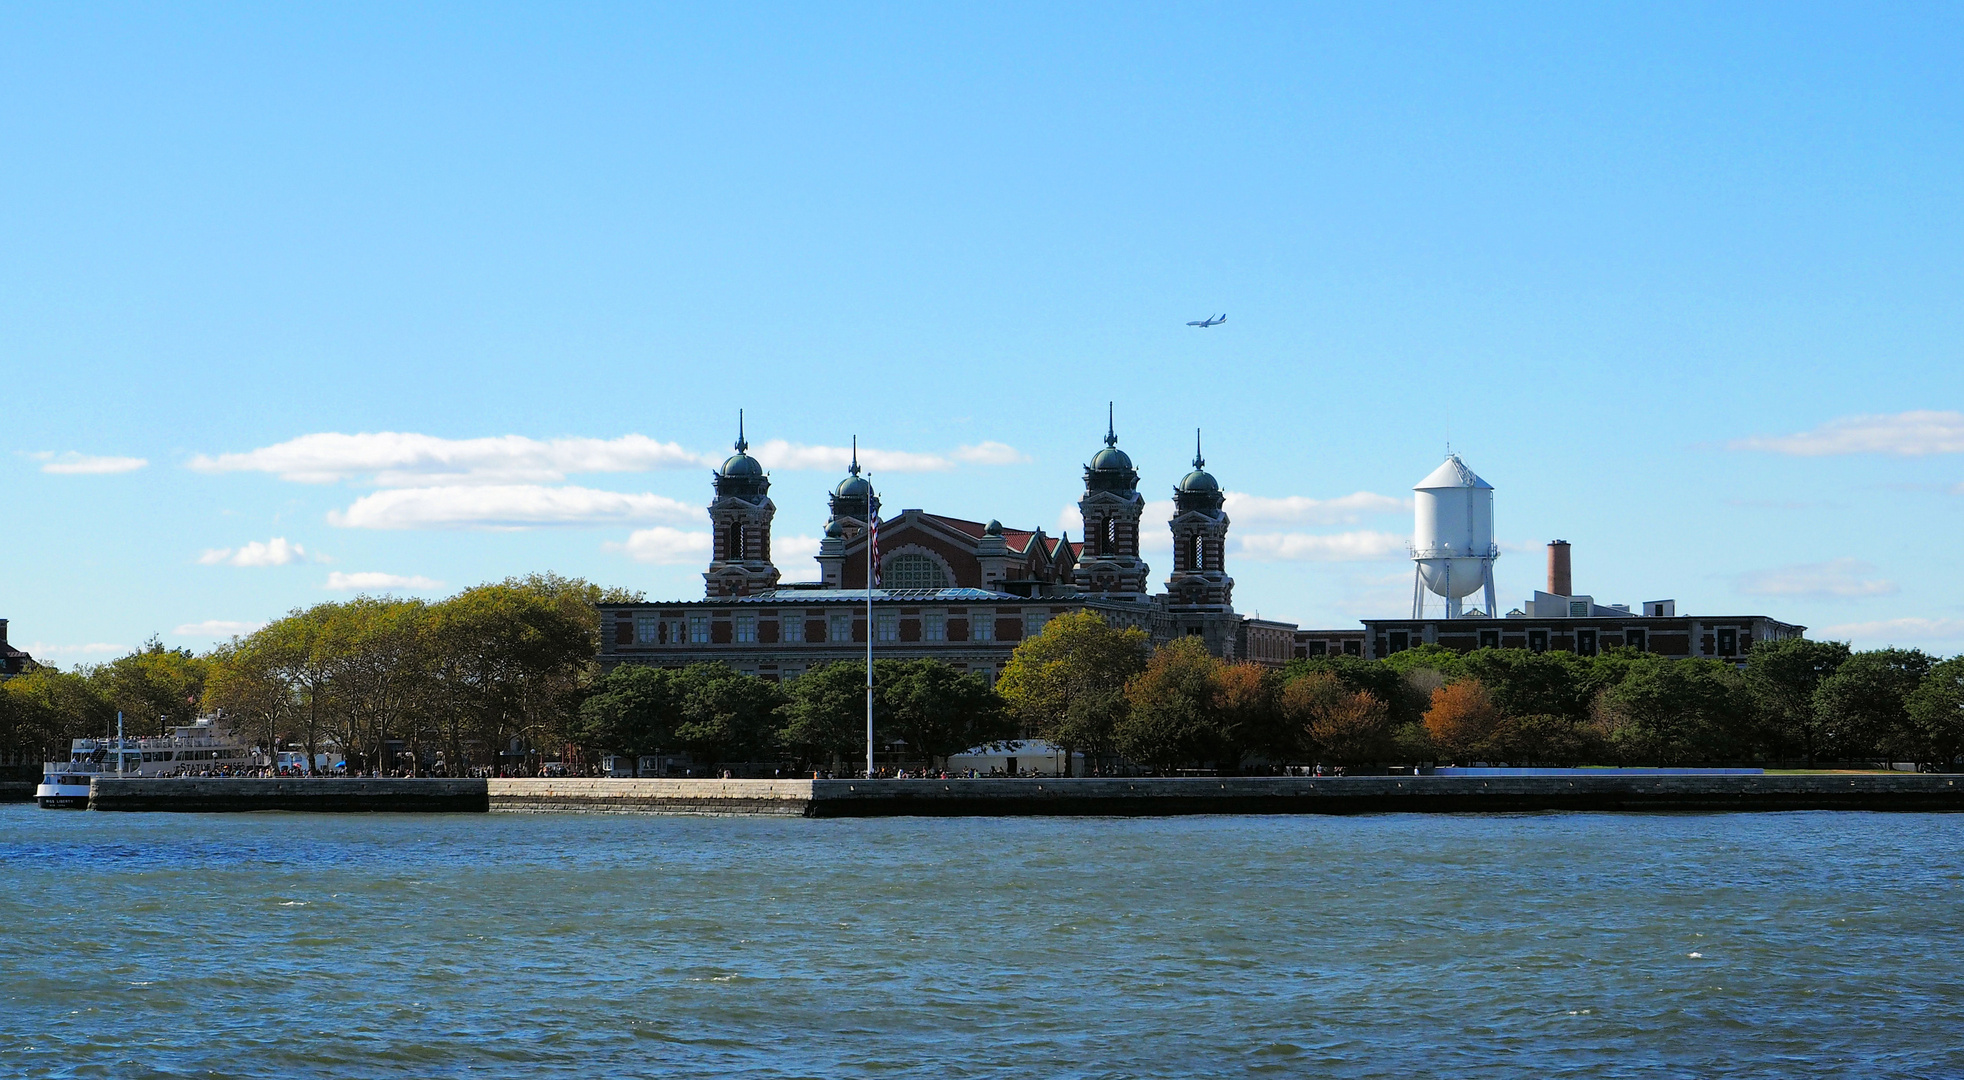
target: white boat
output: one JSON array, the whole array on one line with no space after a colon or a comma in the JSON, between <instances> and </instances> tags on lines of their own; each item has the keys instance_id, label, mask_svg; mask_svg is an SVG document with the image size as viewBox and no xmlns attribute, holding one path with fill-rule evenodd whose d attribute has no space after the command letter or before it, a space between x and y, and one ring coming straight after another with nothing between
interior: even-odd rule
<instances>
[{"instance_id":1,"label":"white boat","mask_svg":"<svg viewBox=\"0 0 1964 1080\"><path fill-rule=\"evenodd\" d=\"M212 717L202 717L190 725L174 726L166 736L114 738L79 738L72 741L70 760L44 763L43 775L34 797L42 808L87 808L90 784L95 777L158 777L251 767L257 764L251 749Z\"/></svg>"}]
</instances>

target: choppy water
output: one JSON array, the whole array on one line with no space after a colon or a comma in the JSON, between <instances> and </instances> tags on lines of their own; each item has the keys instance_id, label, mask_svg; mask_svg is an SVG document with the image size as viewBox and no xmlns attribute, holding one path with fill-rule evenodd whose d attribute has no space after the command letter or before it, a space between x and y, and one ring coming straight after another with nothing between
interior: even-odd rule
<instances>
[{"instance_id":1,"label":"choppy water","mask_svg":"<svg viewBox=\"0 0 1964 1080\"><path fill-rule=\"evenodd\" d=\"M579 816L193 816L57 812L7 805L0 819L0 1074L49 1077L602 1077L718 1073L773 1076L1964 1076L1963 816L1853 814L1384 816L1127 820L940 820L830 821Z\"/></svg>"}]
</instances>

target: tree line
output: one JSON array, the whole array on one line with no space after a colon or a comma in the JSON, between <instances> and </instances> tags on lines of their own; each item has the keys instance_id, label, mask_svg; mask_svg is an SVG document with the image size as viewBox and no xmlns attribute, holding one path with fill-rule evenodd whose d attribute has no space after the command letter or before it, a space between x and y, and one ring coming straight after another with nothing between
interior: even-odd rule
<instances>
[{"instance_id":1,"label":"tree line","mask_svg":"<svg viewBox=\"0 0 1964 1080\"><path fill-rule=\"evenodd\" d=\"M0 753L17 766L66 756L71 738L112 733L118 711L130 736L155 735L204 713L216 713L255 746L301 747L311 762L331 748L350 771L420 771L439 758L453 774L470 764L493 765L509 747L556 747L575 720L590 685L600 635L595 604L639 597L548 574L481 585L439 602L368 596L301 609L201 655L152 643L112 662L65 671L41 665L0 685Z\"/></svg>"},{"instance_id":2,"label":"tree line","mask_svg":"<svg viewBox=\"0 0 1964 1080\"><path fill-rule=\"evenodd\" d=\"M1661 765L1907 761L1946 766L1964 755L1964 657L1939 660L1912 648L1852 652L1846 643L1791 639L1757 643L1744 669L1713 659L1672 659L1625 649L1585 658L1571 653L1489 648L1464 654L1430 645L1376 660L1342 656L1296 660L1279 669L1216 660L1195 639L1177 640L1146 653L1142 634L1109 628L1091 615L1057 621L1013 657L999 687L1032 732L1096 756L1110 755L1161 771L1198 765L1226 772L1309 762L1354 768L1426 762Z\"/></svg>"},{"instance_id":3,"label":"tree line","mask_svg":"<svg viewBox=\"0 0 1964 1080\"><path fill-rule=\"evenodd\" d=\"M1313 764L1359 769L1425 762L1540 764L1713 764L1731 762L1952 762L1964 753L1964 657L1941 660L1911 649L1852 652L1846 644L1795 639L1757 643L1746 666L1612 650L1596 657L1491 649L1464 654L1423 646L1380 661L1344 656L1297 660L1279 669L1217 660L1191 637L1151 648L1145 634L1082 612L1059 617L1014 650L996 685L935 660L879 660L874 667L876 739L888 761L927 764L972 747L1019 737L1042 737L1106 770L1243 772ZM627 665L599 671L597 604L639 598L577 580L538 575L471 588L443 601L365 597L303 609L201 655L152 643L108 663L66 671L41 666L0 685L0 756L22 768L65 753L69 738L109 732L120 710L131 734L151 734L214 710L254 744L303 747L310 761L331 747L352 771L448 771L534 765L541 759L596 762L602 754L680 754L705 769L736 763L845 771L864 758L865 666L832 662L780 683L709 662L671 671Z\"/></svg>"}]
</instances>

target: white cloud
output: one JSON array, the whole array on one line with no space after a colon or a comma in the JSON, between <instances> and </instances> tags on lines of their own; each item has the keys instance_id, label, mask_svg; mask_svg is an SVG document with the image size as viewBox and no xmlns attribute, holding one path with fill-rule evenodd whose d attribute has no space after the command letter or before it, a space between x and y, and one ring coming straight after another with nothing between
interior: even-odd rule
<instances>
[{"instance_id":1,"label":"white cloud","mask_svg":"<svg viewBox=\"0 0 1964 1080\"><path fill-rule=\"evenodd\" d=\"M1899 586L1893 581L1872 576L1876 568L1853 558L1844 557L1820 563L1792 565L1742 574L1736 580L1736 589L1748 596L1836 599L1889 595L1899 592Z\"/></svg>"},{"instance_id":2,"label":"white cloud","mask_svg":"<svg viewBox=\"0 0 1964 1080\"><path fill-rule=\"evenodd\" d=\"M129 646L119 644L101 643L92 643L73 645L63 645L46 643L37 641L24 647L25 651L38 658L44 659L52 656L120 654L129 651Z\"/></svg>"},{"instance_id":3,"label":"white cloud","mask_svg":"<svg viewBox=\"0 0 1964 1080\"><path fill-rule=\"evenodd\" d=\"M216 620L207 620L202 622L182 624L174 628L172 633L177 636L219 639L250 633L265 626L264 622L251 622Z\"/></svg>"},{"instance_id":4,"label":"white cloud","mask_svg":"<svg viewBox=\"0 0 1964 1080\"><path fill-rule=\"evenodd\" d=\"M602 546L606 550L623 552L636 561L647 563L671 565L707 563L711 549L712 535L707 532L682 530L664 526L657 526L633 531L625 543L608 542Z\"/></svg>"},{"instance_id":5,"label":"white cloud","mask_svg":"<svg viewBox=\"0 0 1964 1080\"><path fill-rule=\"evenodd\" d=\"M99 475L129 472L148 466L148 459L133 457L85 455L73 450L58 454L51 452L42 452L29 455L35 460L42 462L41 469L43 473L63 475Z\"/></svg>"},{"instance_id":6,"label":"white cloud","mask_svg":"<svg viewBox=\"0 0 1964 1080\"><path fill-rule=\"evenodd\" d=\"M1731 442L1731 449L1768 451L1803 456L1881 453L1910 456L1964 452L1964 412L1920 410L1886 415L1858 415L1832 420L1808 431L1784 436L1757 436Z\"/></svg>"},{"instance_id":7,"label":"white cloud","mask_svg":"<svg viewBox=\"0 0 1964 1080\"><path fill-rule=\"evenodd\" d=\"M1365 516L1406 512L1411 512L1412 500L1362 491L1330 499L1321 500L1302 496L1266 497L1231 491L1225 493L1225 510L1234 524L1291 524L1314 525L1354 524Z\"/></svg>"},{"instance_id":8,"label":"white cloud","mask_svg":"<svg viewBox=\"0 0 1964 1080\"><path fill-rule=\"evenodd\" d=\"M774 563L781 572L781 583L812 582L820 580L820 569L814 560L818 550L819 537L793 536L774 540Z\"/></svg>"},{"instance_id":9,"label":"white cloud","mask_svg":"<svg viewBox=\"0 0 1964 1080\"><path fill-rule=\"evenodd\" d=\"M971 464L999 466L1027 463L1033 459L1014 448L999 442L985 441L979 444L959 448L951 454L956 460Z\"/></svg>"},{"instance_id":10,"label":"white cloud","mask_svg":"<svg viewBox=\"0 0 1964 1080\"><path fill-rule=\"evenodd\" d=\"M377 572L364 572L346 573L337 571L331 572L323 588L337 591L374 590L378 591L399 589L417 591L426 591L441 588L444 583L422 576L406 576Z\"/></svg>"},{"instance_id":11,"label":"white cloud","mask_svg":"<svg viewBox=\"0 0 1964 1080\"><path fill-rule=\"evenodd\" d=\"M1292 561L1366 561L1406 555L1407 538L1402 535L1375 531L1360 530L1336 534L1278 533L1243 535L1238 538L1238 550L1242 556L1259 560Z\"/></svg>"},{"instance_id":12,"label":"white cloud","mask_svg":"<svg viewBox=\"0 0 1964 1080\"><path fill-rule=\"evenodd\" d=\"M611 439L584 438L536 439L514 435L457 440L404 432L346 433L314 433L248 452L194 456L189 467L204 472L260 472L301 483L366 482L383 487L427 487L472 484L555 484L571 475L717 466L725 455L690 451L677 444L634 434ZM1029 460L1013 448L999 442L984 442L943 454L860 448L859 461L868 469L905 472L946 471L960 464L1011 465ZM768 468L844 470L853 455L850 447L812 446L771 439L751 451Z\"/></svg>"},{"instance_id":13,"label":"white cloud","mask_svg":"<svg viewBox=\"0 0 1964 1080\"><path fill-rule=\"evenodd\" d=\"M781 566L798 560L815 558L819 548L820 537L815 536L793 535L773 538L773 558L775 563Z\"/></svg>"},{"instance_id":14,"label":"white cloud","mask_svg":"<svg viewBox=\"0 0 1964 1080\"><path fill-rule=\"evenodd\" d=\"M1012 464L1025 459L1014 449L1003 444L990 442L960 449L951 454L883 450L869 447L858 447L857 458L863 468L873 472L935 472L952 470L961 462L996 465ZM854 456L851 447L794 444L784 440L771 440L752 448L751 454L769 469L791 471L805 470L844 471Z\"/></svg>"},{"instance_id":15,"label":"white cloud","mask_svg":"<svg viewBox=\"0 0 1964 1080\"><path fill-rule=\"evenodd\" d=\"M539 440L515 435L467 439L450 439L411 433L379 432L354 434L316 433L248 452L195 456L189 467L204 472L263 472L294 482L319 483L364 479L385 487L472 483L501 484L559 482L569 474L644 471L667 468L713 466L719 459L635 434L612 439L578 438Z\"/></svg>"},{"instance_id":16,"label":"white cloud","mask_svg":"<svg viewBox=\"0 0 1964 1080\"><path fill-rule=\"evenodd\" d=\"M306 552L300 544L288 542L284 537L276 537L266 542L252 541L238 548L222 548L208 549L199 556L198 563L208 565L225 564L241 567L260 567L285 565L306 558Z\"/></svg>"},{"instance_id":17,"label":"white cloud","mask_svg":"<svg viewBox=\"0 0 1964 1080\"><path fill-rule=\"evenodd\" d=\"M1840 624L1809 632L1818 638L1833 640L1848 640L1860 647L1883 645L1907 646L1955 644L1964 641L1964 619L1906 617L1897 619Z\"/></svg>"},{"instance_id":18,"label":"white cloud","mask_svg":"<svg viewBox=\"0 0 1964 1080\"><path fill-rule=\"evenodd\" d=\"M571 486L511 485L480 486L458 485L438 487L388 489L359 498L344 511L329 512L329 522L342 527L375 529L466 528L521 529L541 526L613 524L657 521L691 523L703 520L706 511L667 497L649 493L631 494Z\"/></svg>"}]
</instances>

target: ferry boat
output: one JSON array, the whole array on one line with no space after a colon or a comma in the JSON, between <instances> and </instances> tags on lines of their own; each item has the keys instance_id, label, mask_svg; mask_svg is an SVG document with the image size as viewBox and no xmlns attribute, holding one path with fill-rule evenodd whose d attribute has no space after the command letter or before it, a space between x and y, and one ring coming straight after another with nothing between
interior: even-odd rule
<instances>
[{"instance_id":1,"label":"ferry boat","mask_svg":"<svg viewBox=\"0 0 1964 1080\"><path fill-rule=\"evenodd\" d=\"M42 779L36 790L35 799L42 808L87 808L91 781L98 776L151 777L195 773L215 769L252 767L257 764L251 749L222 725L217 717L201 717L191 725L173 726L165 737L79 738L72 741L70 760L44 763Z\"/></svg>"}]
</instances>

